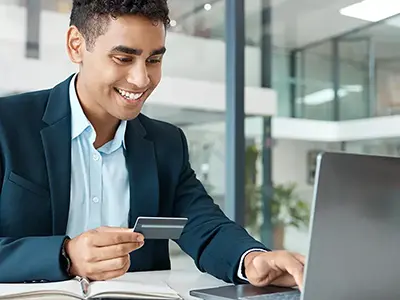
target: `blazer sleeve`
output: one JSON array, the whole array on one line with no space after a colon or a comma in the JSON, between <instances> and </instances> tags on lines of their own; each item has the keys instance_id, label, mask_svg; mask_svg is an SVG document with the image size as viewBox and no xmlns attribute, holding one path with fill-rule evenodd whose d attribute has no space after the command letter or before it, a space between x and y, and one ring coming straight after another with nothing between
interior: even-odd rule
<instances>
[{"instance_id":1,"label":"blazer sleeve","mask_svg":"<svg viewBox=\"0 0 400 300\"><path fill-rule=\"evenodd\" d=\"M255 248L269 250L262 244L258 242L249 235L246 230L229 219L214 202L208 194L190 166L187 141L182 130L179 129L181 134L182 144L183 158L179 181L176 191L176 196L174 208L175 215L188 217L188 222L180 238L177 242L181 249L193 258L197 268L227 282L238 283L244 283L237 276L239 264L241 257L247 250Z\"/></svg>"},{"instance_id":2,"label":"blazer sleeve","mask_svg":"<svg viewBox=\"0 0 400 300\"><path fill-rule=\"evenodd\" d=\"M70 279L62 267L61 260L61 250L65 237L61 236L50 236L48 237L36 237L14 238L0 237L0 283L11 283L34 282L47 281L52 282Z\"/></svg>"},{"instance_id":3,"label":"blazer sleeve","mask_svg":"<svg viewBox=\"0 0 400 300\"><path fill-rule=\"evenodd\" d=\"M39 281L58 281L70 279L63 269L61 260L61 251L65 236L35 237L23 237L15 238L0 236L0 283L15 283ZM2 193L2 187L4 179L4 157L0 146L0 200ZM1 135L1 127L0 129L0 137Z\"/></svg>"}]
</instances>

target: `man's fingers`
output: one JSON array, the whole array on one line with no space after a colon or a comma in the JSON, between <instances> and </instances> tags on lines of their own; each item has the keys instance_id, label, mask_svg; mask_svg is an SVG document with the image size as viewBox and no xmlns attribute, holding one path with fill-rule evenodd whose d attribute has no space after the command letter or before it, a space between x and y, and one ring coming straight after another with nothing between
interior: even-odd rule
<instances>
[{"instance_id":1,"label":"man's fingers","mask_svg":"<svg viewBox=\"0 0 400 300\"><path fill-rule=\"evenodd\" d=\"M94 231L99 232L132 232L133 229L127 228L118 227L102 226L103 227L99 227L95 229L94 230Z\"/></svg>"},{"instance_id":2,"label":"man's fingers","mask_svg":"<svg viewBox=\"0 0 400 300\"><path fill-rule=\"evenodd\" d=\"M302 290L303 286L303 277L304 265L299 261L292 255L288 253L286 254L288 255L281 255L276 258L276 263L279 268L284 271L286 271L293 277L295 281L297 286Z\"/></svg>"},{"instance_id":3,"label":"man's fingers","mask_svg":"<svg viewBox=\"0 0 400 300\"><path fill-rule=\"evenodd\" d=\"M102 281L111 279L119 277L125 274L128 270L130 266L130 261L128 260L122 268L117 270L109 271L104 271L94 274L93 274L88 278L91 280Z\"/></svg>"},{"instance_id":4,"label":"man's fingers","mask_svg":"<svg viewBox=\"0 0 400 300\"><path fill-rule=\"evenodd\" d=\"M259 255L254 258L251 265L246 273L249 279L252 278L251 283L256 286L263 286L271 284L272 281L279 277L282 271L280 269L276 264L274 257L276 256L271 252L269 253L264 253Z\"/></svg>"},{"instance_id":5,"label":"man's fingers","mask_svg":"<svg viewBox=\"0 0 400 300\"><path fill-rule=\"evenodd\" d=\"M292 253L292 254L298 261L304 265L305 265L305 260L306 262L305 256L298 253Z\"/></svg>"},{"instance_id":6,"label":"man's fingers","mask_svg":"<svg viewBox=\"0 0 400 300\"><path fill-rule=\"evenodd\" d=\"M99 227L94 230L94 232L104 233L105 232L110 233L114 233L129 234L127 235L132 234L132 235L137 237L138 241L142 241L144 240L144 236L142 234L135 232L133 232L133 229L127 228L118 227L114 227L102 226L104 227Z\"/></svg>"},{"instance_id":7,"label":"man's fingers","mask_svg":"<svg viewBox=\"0 0 400 300\"><path fill-rule=\"evenodd\" d=\"M294 279L290 274L286 273L285 275L277 277L277 278L273 280L268 284L272 285L286 287L294 287L292 286L296 285Z\"/></svg>"},{"instance_id":8,"label":"man's fingers","mask_svg":"<svg viewBox=\"0 0 400 300\"><path fill-rule=\"evenodd\" d=\"M112 245L111 246L97 247L93 248L92 256L93 255L92 261L94 262L112 259L118 257L122 257L130 253L131 252L140 248L143 246L144 242L135 242L131 243L127 243Z\"/></svg>"},{"instance_id":9,"label":"man's fingers","mask_svg":"<svg viewBox=\"0 0 400 300\"><path fill-rule=\"evenodd\" d=\"M141 234L129 231L122 232L116 231L115 232L103 231L99 232L97 231L90 235L91 243L94 246L96 246L100 247L121 244L126 243L130 243L143 242L145 238Z\"/></svg>"},{"instance_id":10,"label":"man's fingers","mask_svg":"<svg viewBox=\"0 0 400 300\"><path fill-rule=\"evenodd\" d=\"M124 255L126 256L114 258L109 260L105 260L93 263L90 264L87 270L88 275L92 278L92 277L101 273L107 273L117 271L125 268L127 264L130 264L130 259L129 255Z\"/></svg>"}]
</instances>

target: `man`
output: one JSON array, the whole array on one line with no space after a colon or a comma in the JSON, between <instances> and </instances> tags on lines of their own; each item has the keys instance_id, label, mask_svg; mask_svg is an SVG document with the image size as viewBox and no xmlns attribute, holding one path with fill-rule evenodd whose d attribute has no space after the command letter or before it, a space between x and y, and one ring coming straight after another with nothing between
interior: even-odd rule
<instances>
[{"instance_id":1,"label":"man","mask_svg":"<svg viewBox=\"0 0 400 300\"><path fill-rule=\"evenodd\" d=\"M258 286L273 284L287 286L302 285L304 256L283 251L270 251L247 234L245 230L229 220L213 202L197 179L189 163L187 143L183 132L175 126L151 119L141 114L141 107L161 80L161 65L165 49L166 28L169 22L166 0L130 1L74 0L70 25L67 35L67 50L71 61L79 66L79 72L50 90L34 92L0 99L0 282L63 281L73 276L82 276L94 280L106 280L120 276L129 271L159 270L170 269L167 240L147 240L130 229L138 216L161 216L186 217L190 220L177 244L193 258L198 268L226 281L237 283L249 282Z\"/></svg>"}]
</instances>

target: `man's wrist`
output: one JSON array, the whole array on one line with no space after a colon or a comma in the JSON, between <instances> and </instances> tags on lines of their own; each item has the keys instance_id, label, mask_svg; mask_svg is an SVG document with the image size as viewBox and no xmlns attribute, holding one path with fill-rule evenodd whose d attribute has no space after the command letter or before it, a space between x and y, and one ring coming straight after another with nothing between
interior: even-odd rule
<instances>
[{"instance_id":1,"label":"man's wrist","mask_svg":"<svg viewBox=\"0 0 400 300\"><path fill-rule=\"evenodd\" d=\"M242 254L239 264L238 272L237 275L239 279L246 281L248 281L246 275L246 266L251 262L253 258L259 254L259 252L267 252L267 250L259 248L252 248ZM251 254L250 256L248 255Z\"/></svg>"},{"instance_id":2,"label":"man's wrist","mask_svg":"<svg viewBox=\"0 0 400 300\"><path fill-rule=\"evenodd\" d=\"M62 268L68 276L72 276L70 272L71 268L71 260L68 254L67 250L67 246L70 241L70 237L66 237L63 242L61 250L61 264Z\"/></svg>"}]
</instances>

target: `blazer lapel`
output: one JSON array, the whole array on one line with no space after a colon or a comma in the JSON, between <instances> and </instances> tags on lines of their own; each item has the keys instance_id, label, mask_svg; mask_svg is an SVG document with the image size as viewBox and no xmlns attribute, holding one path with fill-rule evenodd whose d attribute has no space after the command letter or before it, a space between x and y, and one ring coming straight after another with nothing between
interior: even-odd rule
<instances>
[{"instance_id":1,"label":"blazer lapel","mask_svg":"<svg viewBox=\"0 0 400 300\"><path fill-rule=\"evenodd\" d=\"M126 136L125 138L127 151L126 155L128 168L130 179L130 201L129 226L132 228L138 216L157 216L159 209L159 188L157 164L153 142L145 138L146 132L138 117L135 119L128 122Z\"/></svg>"},{"instance_id":2,"label":"blazer lapel","mask_svg":"<svg viewBox=\"0 0 400 300\"><path fill-rule=\"evenodd\" d=\"M69 86L70 78L57 86L51 91L46 109L43 117L43 121L48 124L41 132L43 146L46 159L52 207L52 215L53 233L56 235L65 235L68 220L70 199L71 154L71 113L69 101Z\"/></svg>"}]
</instances>

